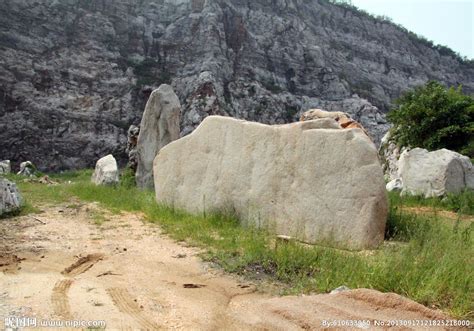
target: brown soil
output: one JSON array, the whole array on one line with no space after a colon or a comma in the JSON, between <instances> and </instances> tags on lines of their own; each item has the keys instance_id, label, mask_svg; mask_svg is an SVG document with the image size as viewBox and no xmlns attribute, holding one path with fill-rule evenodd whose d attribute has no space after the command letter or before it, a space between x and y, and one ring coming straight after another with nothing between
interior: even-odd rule
<instances>
[{"instance_id":1,"label":"brown soil","mask_svg":"<svg viewBox=\"0 0 474 331\"><path fill-rule=\"evenodd\" d=\"M215 269L199 260L199 249L184 246L171 240L161 233L159 227L144 223L137 214L105 215L108 220L101 226L94 225L93 214L102 211L94 204L72 206L45 207L42 214L2 220L0 226L0 329L6 316L24 316L45 319L105 320L109 329L145 330L166 329L205 330L323 330L323 320L369 320L372 324L377 320L421 320L446 319L445 315L394 294L383 294L377 291L362 289L332 294L278 297L258 290L257 285Z\"/></svg>"}]
</instances>

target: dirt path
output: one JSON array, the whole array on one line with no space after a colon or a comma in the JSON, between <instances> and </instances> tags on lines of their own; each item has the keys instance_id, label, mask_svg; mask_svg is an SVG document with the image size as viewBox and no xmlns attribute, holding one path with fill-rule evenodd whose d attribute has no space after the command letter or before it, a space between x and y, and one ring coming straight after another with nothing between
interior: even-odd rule
<instances>
[{"instance_id":1,"label":"dirt path","mask_svg":"<svg viewBox=\"0 0 474 331\"><path fill-rule=\"evenodd\" d=\"M403 211L420 215L429 216L437 216L448 220L455 221L459 220L467 222L474 222L474 216L470 215L461 215L457 213L451 211L443 210L436 209L432 207L424 207L419 206L415 207L403 207Z\"/></svg>"},{"instance_id":2,"label":"dirt path","mask_svg":"<svg viewBox=\"0 0 474 331\"><path fill-rule=\"evenodd\" d=\"M367 290L348 291L334 294L294 297L274 297L256 290L256 286L212 268L197 257L199 250L178 244L160 233L159 227L143 223L138 214L105 215L109 220L101 226L94 224L94 214L98 209L97 205L80 205L45 208L42 214L0 221L0 328L6 316L25 316L40 319L73 320L106 320L107 329L141 330L166 329L209 330L298 330L323 329L323 320L385 320L415 319L420 320L446 318L442 315L396 295Z\"/></svg>"}]
</instances>

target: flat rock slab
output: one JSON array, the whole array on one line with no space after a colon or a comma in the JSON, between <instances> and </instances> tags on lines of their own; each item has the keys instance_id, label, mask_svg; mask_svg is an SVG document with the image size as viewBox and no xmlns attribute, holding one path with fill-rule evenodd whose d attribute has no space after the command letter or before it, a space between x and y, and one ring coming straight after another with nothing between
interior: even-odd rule
<instances>
[{"instance_id":1,"label":"flat rock slab","mask_svg":"<svg viewBox=\"0 0 474 331\"><path fill-rule=\"evenodd\" d=\"M388 207L384 179L375 146L361 129L342 129L332 118L274 126L216 116L207 117L193 133L166 146L161 150L154 161L155 188L157 201L195 213L218 211L234 211L243 223L260 227L266 227L277 234L290 236L305 242L358 250L374 248L383 240Z\"/></svg>"}]
</instances>

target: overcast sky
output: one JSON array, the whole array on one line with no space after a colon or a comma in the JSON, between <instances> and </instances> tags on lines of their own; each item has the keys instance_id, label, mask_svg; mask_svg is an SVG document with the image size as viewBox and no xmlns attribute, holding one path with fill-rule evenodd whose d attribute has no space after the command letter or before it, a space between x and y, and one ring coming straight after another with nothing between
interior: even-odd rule
<instances>
[{"instance_id":1,"label":"overcast sky","mask_svg":"<svg viewBox=\"0 0 474 331\"><path fill-rule=\"evenodd\" d=\"M354 5L371 13L379 15L385 15L391 17L395 23L399 23L408 29L427 38L437 44L445 45L464 56L474 59L474 26L473 22L474 12L474 0L351 0Z\"/></svg>"}]
</instances>

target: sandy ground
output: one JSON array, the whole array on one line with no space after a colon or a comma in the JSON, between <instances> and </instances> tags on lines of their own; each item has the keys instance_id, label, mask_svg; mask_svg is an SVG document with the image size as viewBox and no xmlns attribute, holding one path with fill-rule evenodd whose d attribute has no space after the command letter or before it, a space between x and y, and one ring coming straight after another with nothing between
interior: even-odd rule
<instances>
[{"instance_id":1,"label":"sandy ground","mask_svg":"<svg viewBox=\"0 0 474 331\"><path fill-rule=\"evenodd\" d=\"M77 204L72 206L43 207L43 213L0 221L0 329L6 316L37 317L37 324L41 320L105 320L108 329L138 330L170 329L203 330L318 330L325 328L324 320L362 320L371 322L370 329L374 329L374 321L446 319L444 315L396 295L361 289L332 294L278 297L258 290L256 285L235 276L226 274L199 260L198 249L174 242L161 233L158 226L144 223L138 214L105 215L110 220L99 226L95 224L93 216L99 208L93 204ZM359 323L354 328L369 329L367 325Z\"/></svg>"}]
</instances>

